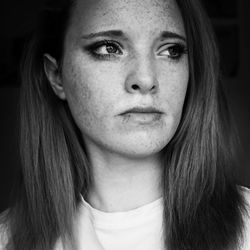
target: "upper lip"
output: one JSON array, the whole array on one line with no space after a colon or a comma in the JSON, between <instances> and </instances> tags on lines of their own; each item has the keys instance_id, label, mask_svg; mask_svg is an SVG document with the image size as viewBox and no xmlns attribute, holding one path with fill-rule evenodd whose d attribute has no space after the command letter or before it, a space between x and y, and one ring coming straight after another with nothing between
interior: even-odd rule
<instances>
[{"instance_id":1,"label":"upper lip","mask_svg":"<svg viewBox=\"0 0 250 250\"><path fill-rule=\"evenodd\" d=\"M129 113L157 113L162 114L163 112L158 109L157 108L148 106L149 107L144 107L136 106L138 107L134 107L123 112L120 114L123 115Z\"/></svg>"}]
</instances>

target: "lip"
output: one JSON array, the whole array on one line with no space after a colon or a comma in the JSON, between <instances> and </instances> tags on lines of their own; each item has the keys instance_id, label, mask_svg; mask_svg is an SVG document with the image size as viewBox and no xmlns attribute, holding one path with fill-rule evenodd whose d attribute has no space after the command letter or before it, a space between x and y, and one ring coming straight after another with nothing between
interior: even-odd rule
<instances>
[{"instance_id":1,"label":"lip","mask_svg":"<svg viewBox=\"0 0 250 250\"><path fill-rule=\"evenodd\" d=\"M134 107L125 111L120 114L121 115L125 115L131 113L136 113L140 114L138 113L143 114L141 113L148 114L154 114L152 113L159 114L163 114L163 112L158 109L157 109L154 107L144 107L136 106L138 107Z\"/></svg>"}]
</instances>

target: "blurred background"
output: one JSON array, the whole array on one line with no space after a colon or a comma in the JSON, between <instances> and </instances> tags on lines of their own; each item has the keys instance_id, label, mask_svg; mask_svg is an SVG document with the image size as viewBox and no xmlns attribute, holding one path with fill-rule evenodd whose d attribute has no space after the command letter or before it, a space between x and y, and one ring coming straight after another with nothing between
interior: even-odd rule
<instances>
[{"instance_id":1,"label":"blurred background","mask_svg":"<svg viewBox=\"0 0 250 250\"><path fill-rule=\"evenodd\" d=\"M250 187L250 31L249 27L250 21L250 0L202 0L211 20L215 30L219 46L222 61L221 65L223 76L223 81L227 94L231 110L238 129L243 150L238 160L237 173L238 184ZM0 212L7 208L10 193L17 170L20 166L20 160L18 154L18 103L20 82L19 77L19 63L23 48L27 35L32 29L38 12L43 4L42 0L12 0L1 3L0 18L1 31L0 36L0 48L1 52L0 61L0 114L1 118L0 127L0 159L1 163L0 172Z\"/></svg>"}]
</instances>

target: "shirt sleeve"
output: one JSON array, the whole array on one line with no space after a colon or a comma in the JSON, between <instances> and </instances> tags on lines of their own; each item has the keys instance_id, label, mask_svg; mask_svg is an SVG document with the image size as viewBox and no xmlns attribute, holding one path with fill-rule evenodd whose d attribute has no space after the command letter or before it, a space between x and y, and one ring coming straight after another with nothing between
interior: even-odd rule
<instances>
[{"instance_id":1,"label":"shirt sleeve","mask_svg":"<svg viewBox=\"0 0 250 250\"><path fill-rule=\"evenodd\" d=\"M244 235L243 246L242 250L250 250L250 189L245 187L242 187L243 193L247 207L247 213L243 215L244 221L244 227L245 225L244 231Z\"/></svg>"},{"instance_id":2,"label":"shirt sleeve","mask_svg":"<svg viewBox=\"0 0 250 250\"><path fill-rule=\"evenodd\" d=\"M7 235L7 231L5 226L1 224L0 227L0 249L3 250L6 248L8 238Z\"/></svg>"}]
</instances>

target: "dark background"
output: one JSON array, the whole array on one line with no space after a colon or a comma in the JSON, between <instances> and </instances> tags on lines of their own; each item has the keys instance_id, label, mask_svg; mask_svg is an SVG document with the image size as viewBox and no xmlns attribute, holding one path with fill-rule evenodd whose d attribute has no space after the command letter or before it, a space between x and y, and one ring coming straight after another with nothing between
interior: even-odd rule
<instances>
[{"instance_id":1,"label":"dark background","mask_svg":"<svg viewBox=\"0 0 250 250\"><path fill-rule=\"evenodd\" d=\"M243 147L242 152L238 160L237 172L238 183L242 185L250 187L250 94L250 31L249 27L250 21L250 0L201 0L208 12L214 26L220 50L222 62L221 65L223 76L223 81L228 97L229 102L239 133L241 142ZM0 114L1 119L0 126L0 159L1 163L0 178L0 211L4 210L7 206L11 188L13 184L15 175L20 165L20 160L18 154L18 147L17 143L18 139L18 100L20 83L18 74L20 57L22 53L24 42L28 33L32 30L37 14L43 3L43 0L10 0L4 4L1 3L0 16L0 25L2 25L0 35Z\"/></svg>"}]
</instances>

